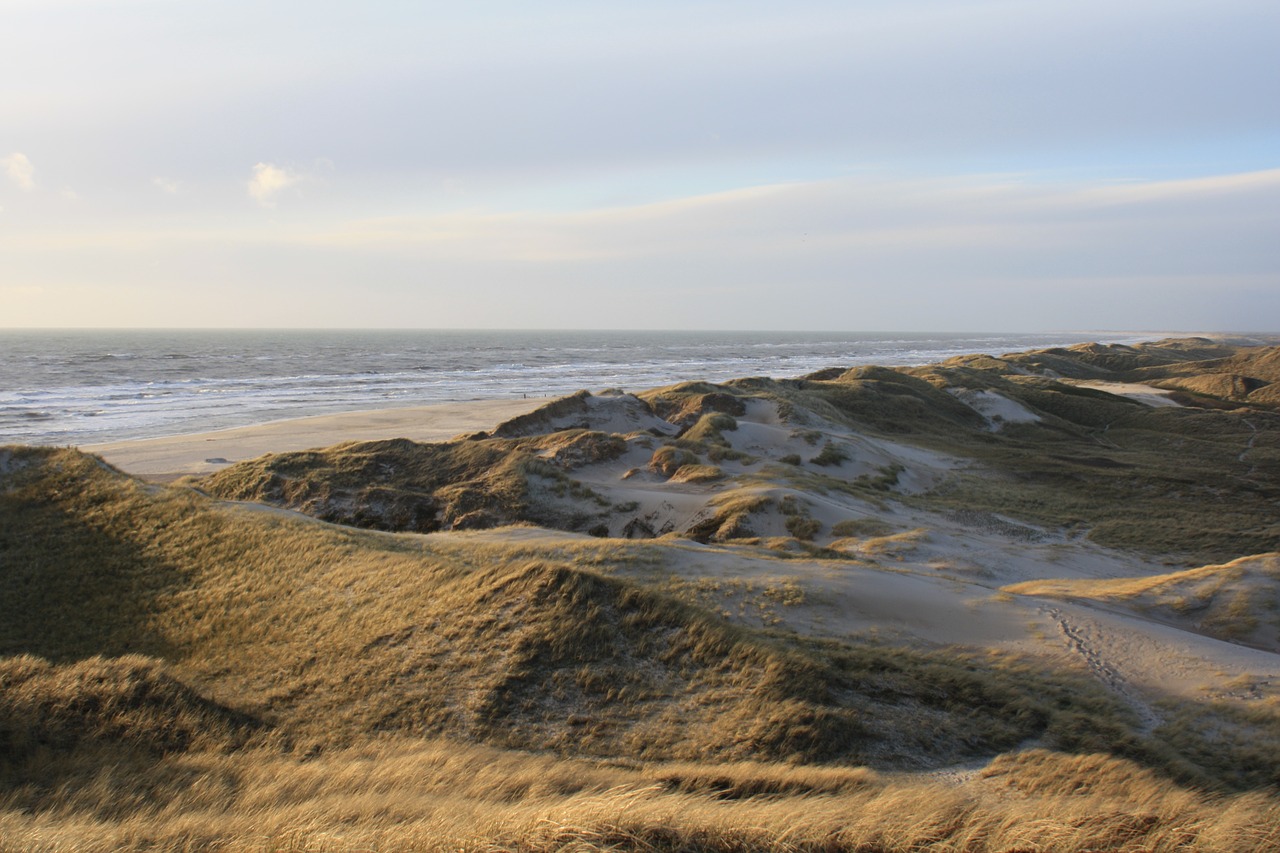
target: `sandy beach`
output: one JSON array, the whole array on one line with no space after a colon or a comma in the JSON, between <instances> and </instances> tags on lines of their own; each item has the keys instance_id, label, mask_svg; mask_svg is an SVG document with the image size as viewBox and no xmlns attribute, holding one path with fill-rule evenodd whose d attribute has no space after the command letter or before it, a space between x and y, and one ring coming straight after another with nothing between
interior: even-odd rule
<instances>
[{"instance_id":1,"label":"sandy beach","mask_svg":"<svg viewBox=\"0 0 1280 853\"><path fill-rule=\"evenodd\" d=\"M488 430L507 419L529 411L546 402L542 399L510 399L437 404L427 406L361 411L277 421L216 431L118 442L83 445L79 449L96 454L123 471L156 482L166 482L188 475L205 475L232 464L266 454L329 446L340 442L403 438L425 442L446 440L460 434Z\"/></svg>"}]
</instances>

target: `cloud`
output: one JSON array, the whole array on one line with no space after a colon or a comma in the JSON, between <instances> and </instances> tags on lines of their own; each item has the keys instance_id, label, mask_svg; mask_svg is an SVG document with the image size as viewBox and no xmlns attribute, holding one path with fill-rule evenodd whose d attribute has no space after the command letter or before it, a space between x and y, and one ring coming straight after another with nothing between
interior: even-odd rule
<instances>
[{"instance_id":1,"label":"cloud","mask_svg":"<svg viewBox=\"0 0 1280 853\"><path fill-rule=\"evenodd\" d=\"M275 203L275 197L281 191L303 180L304 176L272 164L260 162L253 167L253 177L248 183L248 192L259 204L265 207L273 207Z\"/></svg>"},{"instance_id":2,"label":"cloud","mask_svg":"<svg viewBox=\"0 0 1280 853\"><path fill-rule=\"evenodd\" d=\"M160 177L155 177L152 182L158 189L167 194L176 194L179 190L179 186L178 182Z\"/></svg>"},{"instance_id":3,"label":"cloud","mask_svg":"<svg viewBox=\"0 0 1280 853\"><path fill-rule=\"evenodd\" d=\"M34 177L35 171L33 165L26 155L16 151L1 160L9 177L21 190L29 192L35 189L36 185Z\"/></svg>"},{"instance_id":4,"label":"cloud","mask_svg":"<svg viewBox=\"0 0 1280 853\"><path fill-rule=\"evenodd\" d=\"M858 287L875 289L886 306L900 296L904 304L948 305L961 287L1007 302L1009 292L1047 317L1055 316L1057 295L1069 292L1062 282L1107 282L1112 291L1149 294L1154 281L1217 281L1219 290L1280 273L1280 258L1274 250L1274 206L1280 198L1280 180L1274 170L1164 182L1137 182L1117 187L1094 181L1066 184L1027 176L993 175L933 179L855 178L754 187L640 205L572 211L455 212L439 215L356 220L333 228L299 228L282 239L386 257L413 257L416 263L438 264L473 280L546 274L616 282L679 282L690 301L716 281L758 288L762 306L787 295L856 311L869 296L848 297ZM922 307L919 324L942 327L949 319ZM781 321L763 310L742 323ZM1004 321L1010 328L1029 321L1021 317Z\"/></svg>"},{"instance_id":5,"label":"cloud","mask_svg":"<svg viewBox=\"0 0 1280 853\"><path fill-rule=\"evenodd\" d=\"M1247 329L1280 315L1280 254L1275 250L1274 211L1280 202L1280 169L1169 180L1065 179L1018 173L920 177L875 173L825 180L759 185L640 204L554 208L489 205L371 217L315 204L308 217L283 217L271 228L222 216L162 225L113 222L112 229L0 229L0 254L29 266L31 283L118 270L121 287L155 259L214 290L202 271L236 269L280 300L322 286L331 294L348 293L374 269L387 307L345 317L310 307L290 320L304 325L349 324L390 325L416 315L454 326L662 327L674 323L714 323L717 328L1011 329L1082 328ZM323 187L318 169L272 169L282 173L263 203L296 185Z\"/></svg>"}]
</instances>

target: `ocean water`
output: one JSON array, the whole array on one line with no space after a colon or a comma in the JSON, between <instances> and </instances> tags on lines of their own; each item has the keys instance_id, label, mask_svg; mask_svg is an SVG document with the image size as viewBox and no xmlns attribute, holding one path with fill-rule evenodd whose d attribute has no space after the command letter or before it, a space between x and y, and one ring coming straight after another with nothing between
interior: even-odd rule
<instances>
[{"instance_id":1,"label":"ocean water","mask_svg":"<svg viewBox=\"0 0 1280 853\"><path fill-rule=\"evenodd\" d=\"M999 334L710 332L458 331L0 330L0 443L72 445L198 432L303 416L441 402L564 395L582 389L622 388L635 391L686 380L720 381L745 376L793 377L831 366L924 364L975 351L994 354L1094 340L1131 343L1160 335L1111 333Z\"/></svg>"}]
</instances>

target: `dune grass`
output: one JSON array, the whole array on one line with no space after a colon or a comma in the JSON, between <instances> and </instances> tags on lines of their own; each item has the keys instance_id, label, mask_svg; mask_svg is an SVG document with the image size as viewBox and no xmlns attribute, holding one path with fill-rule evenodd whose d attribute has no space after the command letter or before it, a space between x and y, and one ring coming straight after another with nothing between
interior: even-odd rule
<instances>
[{"instance_id":1,"label":"dune grass","mask_svg":"<svg viewBox=\"0 0 1280 853\"><path fill-rule=\"evenodd\" d=\"M1 499L6 573L84 586L84 595L61 594L56 615L40 602L39 588L8 582L0 593L0 647L9 655L33 655L69 666L86 657L146 654L202 699L274 732L291 750L314 753L386 734L461 737L503 746L645 760L766 758L845 763L936 764L997 752L1036 736L1067 749L1111 750L1183 774L1177 761L1135 738L1125 708L1079 675L1047 672L940 650L918 651L873 644L825 644L749 631L638 582L590 568L633 560L660 565L664 544L581 540L541 549L532 542L478 546L464 539L407 537L326 525L276 511L218 504L185 489L147 487L73 451L16 451L29 465L9 478Z\"/></svg>"},{"instance_id":2,"label":"dune grass","mask_svg":"<svg viewBox=\"0 0 1280 853\"><path fill-rule=\"evenodd\" d=\"M274 732L289 749L314 753L386 734L459 737L509 747L644 760L765 758L894 766L937 764L996 753L1033 737L1067 750L1104 750L1143 761L1181 778L1214 785L1212 774L1134 734L1137 725L1123 704L1081 675L941 650L913 650L871 643L818 643L748 630L607 567L633 561L660 568L666 544L616 540L476 545L465 538L400 536L322 524L275 510L219 504L186 489L148 487L73 451L10 450L11 468L0 502L6 583L0 589L0 651L68 665L92 656L147 655L200 698ZM910 531L863 543L879 553L910 547L922 533Z\"/></svg>"},{"instance_id":3,"label":"dune grass","mask_svg":"<svg viewBox=\"0 0 1280 853\"><path fill-rule=\"evenodd\" d=\"M1109 546L1178 556L1190 562L1226 561L1242 555L1276 550L1280 545L1280 528L1274 521L1274 505L1280 495L1280 418L1267 412L1126 408L1118 417L1100 416L1101 428L1077 432L1053 423L1009 425L998 442L970 444L965 451L982 466L955 474L917 504L936 508L999 513L1049 527L1086 530L1093 541Z\"/></svg>"},{"instance_id":4,"label":"dune grass","mask_svg":"<svg viewBox=\"0 0 1280 853\"><path fill-rule=\"evenodd\" d=\"M70 664L91 656L148 655L201 696L278 732L298 750L328 749L378 734L451 735L505 746L646 759L697 758L733 761L747 757L845 762L941 761L1006 748L1030 736L1054 736L1060 717L1093 707L1097 691L1077 691L1061 708L1043 699L1044 688L945 652L915 652L889 647L827 647L748 631L633 580L591 566L660 559L661 543L563 543L541 550L529 543L476 548L446 539L400 536L333 526L268 509L219 504L186 489L147 487L73 451L7 451L30 464L7 479L0 517L7 583L0 590L0 651ZM904 737L903 719L921 723ZM1110 726L1101 714L1099 736Z\"/></svg>"},{"instance_id":5,"label":"dune grass","mask_svg":"<svg viewBox=\"0 0 1280 853\"><path fill-rule=\"evenodd\" d=\"M302 760L269 752L184 754L157 762L146 776L126 769L89 766L83 785L11 791L0 802L0 851L195 850L486 850L803 851L885 853L892 851L1125 851L1186 850L1252 853L1280 845L1280 801L1266 794L1208 795L1167 783L1130 763L1102 756L1070 756L1038 750L1002 757L961 785L864 771L739 762L716 767L682 764L611 765L508 752L450 742L384 741Z\"/></svg>"}]
</instances>

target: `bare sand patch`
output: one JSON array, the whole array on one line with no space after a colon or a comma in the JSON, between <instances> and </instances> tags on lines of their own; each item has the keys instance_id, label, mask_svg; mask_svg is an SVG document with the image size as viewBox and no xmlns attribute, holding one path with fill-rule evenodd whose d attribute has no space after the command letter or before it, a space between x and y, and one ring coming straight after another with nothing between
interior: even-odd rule
<instances>
[{"instance_id":1,"label":"bare sand patch","mask_svg":"<svg viewBox=\"0 0 1280 853\"><path fill-rule=\"evenodd\" d=\"M1128 398L1152 407L1176 407L1180 404L1171 398L1173 391L1139 383L1113 382L1097 380L1064 380L1065 383L1081 387L1085 387Z\"/></svg>"},{"instance_id":2,"label":"bare sand patch","mask_svg":"<svg viewBox=\"0 0 1280 853\"><path fill-rule=\"evenodd\" d=\"M1035 423L1041 420L1040 416L1033 412L1021 403L995 391L960 388L947 389L958 399L976 411L986 419L991 430L997 431L1008 423Z\"/></svg>"}]
</instances>

